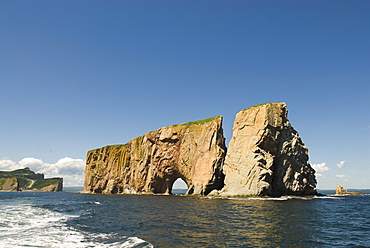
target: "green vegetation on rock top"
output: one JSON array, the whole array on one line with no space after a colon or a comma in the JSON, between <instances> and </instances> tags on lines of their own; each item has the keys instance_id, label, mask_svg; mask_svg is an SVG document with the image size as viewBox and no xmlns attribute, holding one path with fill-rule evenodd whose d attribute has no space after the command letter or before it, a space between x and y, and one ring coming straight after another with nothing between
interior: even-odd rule
<instances>
[{"instance_id":1,"label":"green vegetation on rock top","mask_svg":"<svg viewBox=\"0 0 370 248\"><path fill-rule=\"evenodd\" d=\"M105 147L110 147L119 149L119 148L128 146L130 142L129 142L125 144L121 144L109 145L99 148L93 149L88 151L88 153L93 152L93 151L101 149Z\"/></svg>"},{"instance_id":2,"label":"green vegetation on rock top","mask_svg":"<svg viewBox=\"0 0 370 248\"><path fill-rule=\"evenodd\" d=\"M37 180L36 180L32 186L32 188L41 189L48 186L58 184L58 182L62 179L60 178L47 178L49 179Z\"/></svg>"},{"instance_id":3,"label":"green vegetation on rock top","mask_svg":"<svg viewBox=\"0 0 370 248\"><path fill-rule=\"evenodd\" d=\"M125 143L127 144L122 144L108 145L108 147L110 147L119 148L128 146L129 143Z\"/></svg>"},{"instance_id":4,"label":"green vegetation on rock top","mask_svg":"<svg viewBox=\"0 0 370 248\"><path fill-rule=\"evenodd\" d=\"M195 125L199 125L207 123L217 119L222 118L222 117L220 114L219 116L215 116L210 118L201 120L188 122L179 124L171 125L168 127L186 126ZM140 142L144 135L132 139L132 140L125 144L122 144L108 145L104 147L116 148L120 148L126 146L128 146L132 141L139 142ZM88 151L88 153L93 152L96 150L98 150L104 148L103 146L102 148L98 148L94 149ZM150 134L156 131L158 130L155 130L155 131L151 131L145 134L146 135Z\"/></svg>"},{"instance_id":5,"label":"green vegetation on rock top","mask_svg":"<svg viewBox=\"0 0 370 248\"><path fill-rule=\"evenodd\" d=\"M186 126L193 125L198 125L210 122L216 119L221 118L220 114L219 116L217 116L206 119L195 121L188 122L179 124L172 125L170 125L174 127L182 125Z\"/></svg>"},{"instance_id":6,"label":"green vegetation on rock top","mask_svg":"<svg viewBox=\"0 0 370 248\"><path fill-rule=\"evenodd\" d=\"M13 171L0 171L0 178L19 177L35 180L42 179L44 179L44 175L39 173L36 173L32 171L27 167L27 168L15 170Z\"/></svg>"},{"instance_id":7,"label":"green vegetation on rock top","mask_svg":"<svg viewBox=\"0 0 370 248\"><path fill-rule=\"evenodd\" d=\"M271 102L267 102L269 103L264 103L255 105L247 108L243 110L251 109L252 108L261 106L269 104L274 104Z\"/></svg>"}]
</instances>

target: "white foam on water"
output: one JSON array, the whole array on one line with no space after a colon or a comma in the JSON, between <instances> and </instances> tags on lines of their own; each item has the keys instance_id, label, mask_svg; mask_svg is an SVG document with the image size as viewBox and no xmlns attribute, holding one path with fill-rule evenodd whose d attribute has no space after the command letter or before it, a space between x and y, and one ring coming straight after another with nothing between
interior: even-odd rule
<instances>
[{"instance_id":1,"label":"white foam on water","mask_svg":"<svg viewBox=\"0 0 370 248\"><path fill-rule=\"evenodd\" d=\"M263 197L265 198L259 197L249 197L251 198L247 198L245 199L252 200L260 200L264 201L262 200L271 201L285 201L289 199L286 197L280 197L276 198L272 197Z\"/></svg>"},{"instance_id":2,"label":"white foam on water","mask_svg":"<svg viewBox=\"0 0 370 248\"><path fill-rule=\"evenodd\" d=\"M336 199L337 200L343 198L340 196L314 196L315 199Z\"/></svg>"},{"instance_id":3,"label":"white foam on water","mask_svg":"<svg viewBox=\"0 0 370 248\"><path fill-rule=\"evenodd\" d=\"M67 219L79 217L75 215L69 215L52 211L46 209L25 204L14 205L6 204L1 206L0 211L0 241L1 247L13 247L17 248L24 247L72 247L76 248L95 247L122 247L129 248L138 246L143 247L153 247L151 244L137 237L121 237L119 242L109 242L110 234L85 233L75 229L67 225ZM96 239L108 241L104 243L95 241Z\"/></svg>"}]
</instances>

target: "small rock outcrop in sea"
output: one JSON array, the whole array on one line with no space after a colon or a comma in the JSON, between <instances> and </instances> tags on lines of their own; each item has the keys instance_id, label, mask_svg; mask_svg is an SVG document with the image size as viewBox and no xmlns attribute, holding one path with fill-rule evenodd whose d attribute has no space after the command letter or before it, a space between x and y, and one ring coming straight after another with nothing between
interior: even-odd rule
<instances>
[{"instance_id":1,"label":"small rock outcrop in sea","mask_svg":"<svg viewBox=\"0 0 370 248\"><path fill-rule=\"evenodd\" d=\"M222 129L222 117L218 116L210 119L164 127L133 139L125 145L115 145L93 150L88 152L86 160L84 191L92 193L148 193L171 194L173 184L179 177L188 185L188 194L200 194L205 195L214 189L218 190L223 187L223 181L222 166L226 151Z\"/></svg>"},{"instance_id":2,"label":"small rock outcrop in sea","mask_svg":"<svg viewBox=\"0 0 370 248\"><path fill-rule=\"evenodd\" d=\"M27 166L27 168L11 171L0 171L0 190L5 191L18 191L27 190L48 191L63 191L63 178L51 178L45 179L44 174L32 172Z\"/></svg>"},{"instance_id":3,"label":"small rock outcrop in sea","mask_svg":"<svg viewBox=\"0 0 370 248\"><path fill-rule=\"evenodd\" d=\"M218 194L227 196L238 195L266 195L270 196L293 195L317 195L315 173L308 161L308 151L298 134L290 124L287 118L287 109L285 103L267 103L243 110L238 113L234 122L233 135L227 154L222 129L222 117L218 116L210 119L165 127L133 139L125 145L113 145L89 151L87 155L86 164L84 192L91 193L171 193L173 183L178 178L182 178L188 186L188 194Z\"/></svg>"},{"instance_id":4,"label":"small rock outcrop in sea","mask_svg":"<svg viewBox=\"0 0 370 248\"><path fill-rule=\"evenodd\" d=\"M292 195L313 195L317 194L316 187L315 171L308 162L308 150L297 133L290 124L287 118L287 109L285 103L266 103L268 104L259 105L240 111L236 116L233 129L233 135L229 145L224 167L225 179L225 186L220 194L229 195L267 195L271 196Z\"/></svg>"},{"instance_id":5,"label":"small rock outcrop in sea","mask_svg":"<svg viewBox=\"0 0 370 248\"><path fill-rule=\"evenodd\" d=\"M341 195L348 194L348 190L346 190L343 186L339 185L337 185L336 188L336 194Z\"/></svg>"},{"instance_id":6,"label":"small rock outcrop in sea","mask_svg":"<svg viewBox=\"0 0 370 248\"><path fill-rule=\"evenodd\" d=\"M346 189L342 186L341 185L337 185L336 188L336 195L365 195L365 193L353 192L351 192Z\"/></svg>"}]
</instances>

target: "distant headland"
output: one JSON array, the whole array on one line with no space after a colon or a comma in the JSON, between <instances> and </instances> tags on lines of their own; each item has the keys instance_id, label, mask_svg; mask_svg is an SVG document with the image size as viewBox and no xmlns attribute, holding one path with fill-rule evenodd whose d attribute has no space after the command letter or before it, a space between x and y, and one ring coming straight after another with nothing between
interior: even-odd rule
<instances>
[{"instance_id":1,"label":"distant headland","mask_svg":"<svg viewBox=\"0 0 370 248\"><path fill-rule=\"evenodd\" d=\"M87 153L84 188L84 193L129 194L171 194L174 182L180 177L187 184L188 188L187 194L202 195L234 196L243 195L271 196L294 195L317 195L315 172L308 161L308 151L297 132L291 125L287 117L288 110L285 103L266 103L241 110L236 116L233 129L233 135L228 148L226 148L222 125L222 116L164 127L135 138L123 145L112 145L92 150Z\"/></svg>"},{"instance_id":2,"label":"distant headland","mask_svg":"<svg viewBox=\"0 0 370 248\"><path fill-rule=\"evenodd\" d=\"M32 172L29 167L12 171L0 171L0 191L63 191L63 178L44 178L44 174Z\"/></svg>"}]
</instances>

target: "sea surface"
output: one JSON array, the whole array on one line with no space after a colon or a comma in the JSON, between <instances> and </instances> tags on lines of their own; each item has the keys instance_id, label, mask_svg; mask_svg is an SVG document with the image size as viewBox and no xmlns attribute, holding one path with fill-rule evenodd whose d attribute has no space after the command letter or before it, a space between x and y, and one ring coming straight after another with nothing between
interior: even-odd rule
<instances>
[{"instance_id":1,"label":"sea surface","mask_svg":"<svg viewBox=\"0 0 370 248\"><path fill-rule=\"evenodd\" d=\"M165 196L133 195L92 195L67 192L0 192L0 247L168 247L370 247L370 195L354 196L330 196L307 198L293 198L287 197L271 198L226 199L193 197L177 195Z\"/></svg>"}]
</instances>

